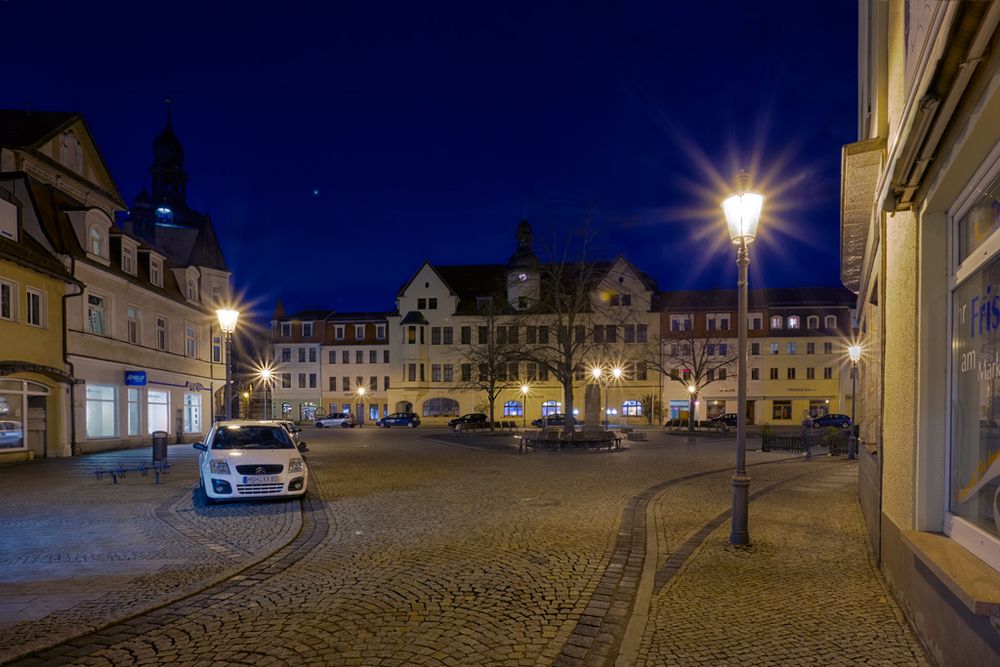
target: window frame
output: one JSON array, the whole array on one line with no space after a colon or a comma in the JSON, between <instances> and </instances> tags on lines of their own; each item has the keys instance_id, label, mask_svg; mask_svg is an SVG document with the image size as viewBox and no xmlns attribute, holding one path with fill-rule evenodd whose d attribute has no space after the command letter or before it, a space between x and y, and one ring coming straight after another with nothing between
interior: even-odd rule
<instances>
[{"instance_id":1,"label":"window frame","mask_svg":"<svg viewBox=\"0 0 1000 667\"><path fill-rule=\"evenodd\" d=\"M47 293L38 288L26 286L25 291L25 324L39 328L47 328ZM31 305L31 296L37 297L37 303L34 309ZM32 314L37 315L37 321L32 321Z\"/></svg>"},{"instance_id":2,"label":"window frame","mask_svg":"<svg viewBox=\"0 0 1000 667\"><path fill-rule=\"evenodd\" d=\"M17 322L17 310L19 291L19 284L8 279L0 279L0 320L15 323ZM7 294L7 299L6 304L10 315L5 318L2 314L3 304L2 300L3 288L6 288Z\"/></svg>"}]
</instances>

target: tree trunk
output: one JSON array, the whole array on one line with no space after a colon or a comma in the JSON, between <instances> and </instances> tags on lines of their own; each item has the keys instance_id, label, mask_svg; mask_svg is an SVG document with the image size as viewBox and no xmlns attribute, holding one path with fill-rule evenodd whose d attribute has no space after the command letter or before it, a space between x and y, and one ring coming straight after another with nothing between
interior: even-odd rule
<instances>
[{"instance_id":1,"label":"tree trunk","mask_svg":"<svg viewBox=\"0 0 1000 667\"><path fill-rule=\"evenodd\" d=\"M563 432L570 435L575 429L574 405L573 398L573 375L568 373L565 377L568 379L563 383L564 399L564 405L566 418L564 423Z\"/></svg>"},{"instance_id":2,"label":"tree trunk","mask_svg":"<svg viewBox=\"0 0 1000 667\"><path fill-rule=\"evenodd\" d=\"M490 394L489 399L489 420L490 422L489 429L492 433L494 430L494 424L495 404L496 396Z\"/></svg>"}]
</instances>

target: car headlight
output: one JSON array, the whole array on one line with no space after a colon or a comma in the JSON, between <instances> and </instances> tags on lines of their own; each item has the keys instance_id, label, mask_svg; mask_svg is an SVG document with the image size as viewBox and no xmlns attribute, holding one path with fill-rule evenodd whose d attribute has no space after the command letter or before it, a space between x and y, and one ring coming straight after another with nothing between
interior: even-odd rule
<instances>
[{"instance_id":1,"label":"car headlight","mask_svg":"<svg viewBox=\"0 0 1000 667\"><path fill-rule=\"evenodd\" d=\"M216 474L222 474L227 475L231 474L229 464L224 460L210 460L210 472Z\"/></svg>"},{"instance_id":2,"label":"car headlight","mask_svg":"<svg viewBox=\"0 0 1000 667\"><path fill-rule=\"evenodd\" d=\"M300 458L293 458L289 460L288 472L291 473L303 472L304 468L304 461Z\"/></svg>"}]
</instances>

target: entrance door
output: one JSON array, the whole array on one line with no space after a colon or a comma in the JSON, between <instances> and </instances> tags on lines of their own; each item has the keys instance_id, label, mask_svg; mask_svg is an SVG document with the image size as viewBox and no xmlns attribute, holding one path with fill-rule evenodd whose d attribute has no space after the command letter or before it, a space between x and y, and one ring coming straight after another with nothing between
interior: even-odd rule
<instances>
[{"instance_id":1,"label":"entrance door","mask_svg":"<svg viewBox=\"0 0 1000 667\"><path fill-rule=\"evenodd\" d=\"M755 405L755 401L747 401L746 408L746 422L748 426L754 424Z\"/></svg>"},{"instance_id":2,"label":"entrance door","mask_svg":"<svg viewBox=\"0 0 1000 667\"><path fill-rule=\"evenodd\" d=\"M47 456L46 402L46 396L28 396L28 404L26 424L27 440L27 447L39 459Z\"/></svg>"}]
</instances>

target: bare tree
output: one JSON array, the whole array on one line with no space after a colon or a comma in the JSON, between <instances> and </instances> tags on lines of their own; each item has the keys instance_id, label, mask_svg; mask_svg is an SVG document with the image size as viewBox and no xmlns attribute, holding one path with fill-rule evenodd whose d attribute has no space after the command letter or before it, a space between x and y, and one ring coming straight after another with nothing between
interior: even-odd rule
<instances>
[{"instance_id":1,"label":"bare tree","mask_svg":"<svg viewBox=\"0 0 1000 667\"><path fill-rule=\"evenodd\" d=\"M730 339L720 336L714 331L700 331L695 328L692 320L686 320L680 331L664 331L655 346L659 349L649 351L647 363L661 372L671 381L681 384L688 391L692 405L695 399L705 388L718 381L725 380L737 361L736 351ZM692 409L689 413L688 425L689 435L693 433L694 414Z\"/></svg>"},{"instance_id":2,"label":"bare tree","mask_svg":"<svg viewBox=\"0 0 1000 667\"><path fill-rule=\"evenodd\" d=\"M484 393L488 406L490 428L492 432L495 419L495 402L503 392L519 386L519 330L515 320L504 313L503 302L497 297L481 300L480 317L472 324L473 344L460 346L459 353L463 362L456 388Z\"/></svg>"}]
</instances>

